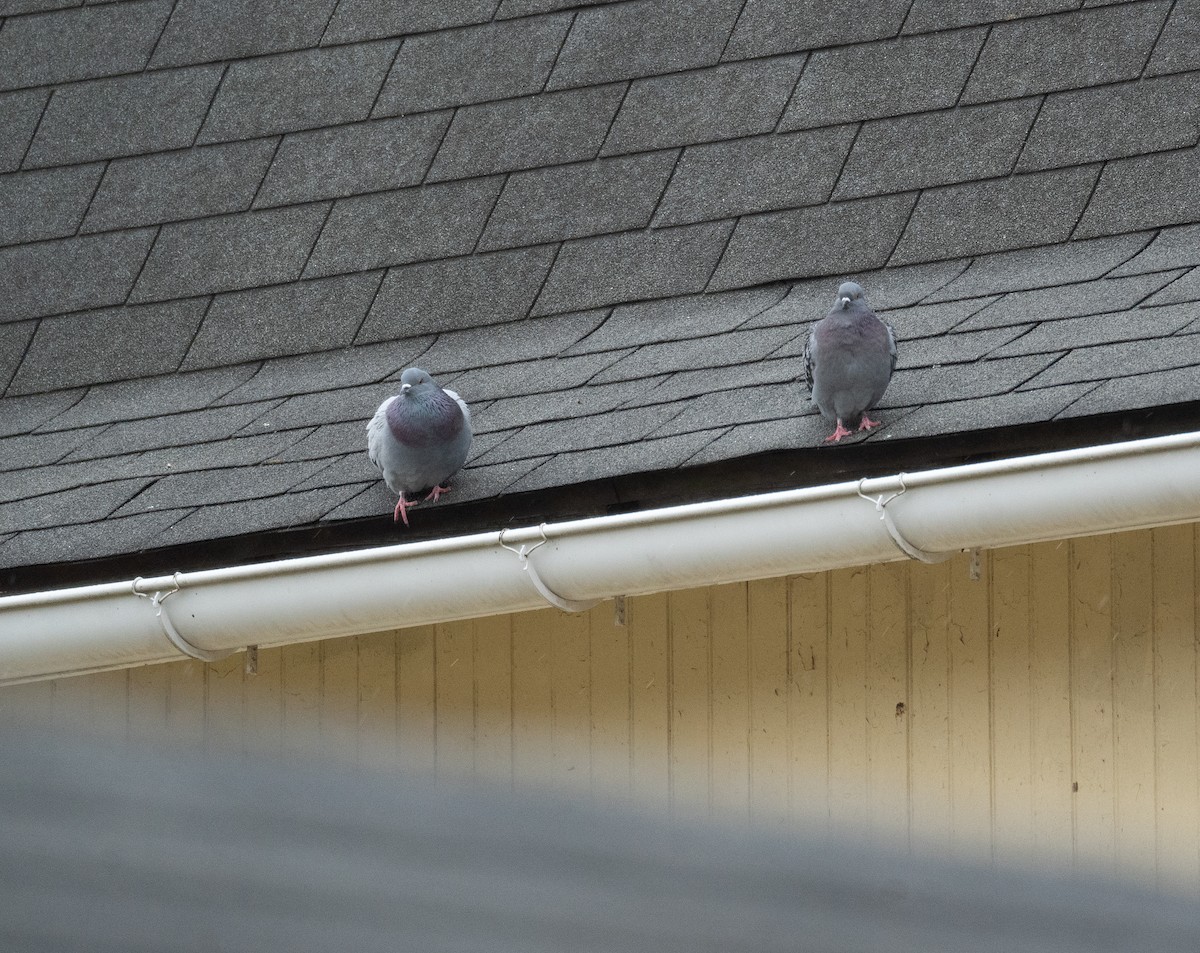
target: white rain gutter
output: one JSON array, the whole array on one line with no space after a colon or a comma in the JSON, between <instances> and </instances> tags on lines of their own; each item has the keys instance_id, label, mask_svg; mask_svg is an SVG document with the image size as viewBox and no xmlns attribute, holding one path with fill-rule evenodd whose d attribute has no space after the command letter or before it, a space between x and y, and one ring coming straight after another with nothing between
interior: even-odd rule
<instances>
[{"instance_id":1,"label":"white rain gutter","mask_svg":"<svg viewBox=\"0 0 1200 953\"><path fill-rule=\"evenodd\" d=\"M215 657L247 647L302 642L544 607L549 601L574 610L601 599L911 558L937 559L936 555L1200 520L1200 432L843 483L490 533L0 598L0 684L175 660L184 656Z\"/></svg>"}]
</instances>

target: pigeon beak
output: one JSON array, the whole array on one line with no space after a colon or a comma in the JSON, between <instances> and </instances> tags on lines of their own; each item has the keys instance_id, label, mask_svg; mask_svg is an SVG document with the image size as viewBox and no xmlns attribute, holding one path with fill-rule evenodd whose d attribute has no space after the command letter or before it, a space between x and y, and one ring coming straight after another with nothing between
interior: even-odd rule
<instances>
[{"instance_id":1,"label":"pigeon beak","mask_svg":"<svg viewBox=\"0 0 1200 953\"><path fill-rule=\"evenodd\" d=\"M851 299L847 296L842 298L840 302L840 306L842 310L847 309Z\"/></svg>"},{"instance_id":2,"label":"pigeon beak","mask_svg":"<svg viewBox=\"0 0 1200 953\"><path fill-rule=\"evenodd\" d=\"M410 390L412 385L408 384L409 383L405 383L401 385L400 390L402 394L406 393Z\"/></svg>"}]
</instances>

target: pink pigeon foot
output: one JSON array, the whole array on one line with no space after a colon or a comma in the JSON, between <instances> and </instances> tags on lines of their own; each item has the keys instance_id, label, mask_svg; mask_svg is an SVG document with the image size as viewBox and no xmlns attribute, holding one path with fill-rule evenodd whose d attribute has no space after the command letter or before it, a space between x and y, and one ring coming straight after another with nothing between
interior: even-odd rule
<instances>
[{"instance_id":1,"label":"pink pigeon foot","mask_svg":"<svg viewBox=\"0 0 1200 953\"><path fill-rule=\"evenodd\" d=\"M841 420L839 418L835 431L829 437L825 438L825 442L839 442L842 437L849 436L852 432L844 428Z\"/></svg>"},{"instance_id":2,"label":"pink pigeon foot","mask_svg":"<svg viewBox=\"0 0 1200 953\"><path fill-rule=\"evenodd\" d=\"M861 419L858 431L866 430L880 425L880 421L874 421L870 419L864 414Z\"/></svg>"},{"instance_id":3,"label":"pink pigeon foot","mask_svg":"<svg viewBox=\"0 0 1200 953\"><path fill-rule=\"evenodd\" d=\"M394 512L394 522L398 522L402 520L405 526L409 527L409 523L406 510L408 506L416 505L416 501L406 501L404 495L401 493Z\"/></svg>"},{"instance_id":4,"label":"pink pigeon foot","mask_svg":"<svg viewBox=\"0 0 1200 953\"><path fill-rule=\"evenodd\" d=\"M431 491L424 499L424 501L432 501L436 502L440 497L442 495L450 492L450 488L448 487L438 485L433 487Z\"/></svg>"}]
</instances>

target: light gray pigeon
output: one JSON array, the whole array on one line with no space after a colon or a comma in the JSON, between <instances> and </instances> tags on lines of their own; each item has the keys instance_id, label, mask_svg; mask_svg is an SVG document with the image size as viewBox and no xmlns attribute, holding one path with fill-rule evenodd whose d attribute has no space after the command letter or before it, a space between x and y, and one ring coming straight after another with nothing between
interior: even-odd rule
<instances>
[{"instance_id":1,"label":"light gray pigeon","mask_svg":"<svg viewBox=\"0 0 1200 953\"><path fill-rule=\"evenodd\" d=\"M882 397L889 383L896 364L897 352L893 329L876 315L865 302L863 289L856 283L846 282L840 285L833 309L810 332L804 353L805 372L812 398L825 418L836 421L836 429L825 442L836 442L852 433L851 428L865 430L880 424L866 416L866 411L875 406Z\"/></svg>"},{"instance_id":2,"label":"light gray pigeon","mask_svg":"<svg viewBox=\"0 0 1200 953\"><path fill-rule=\"evenodd\" d=\"M423 369L412 367L402 372L400 393L382 403L367 426L368 452L371 461L382 471L386 484L400 496L394 512L394 520L409 525L406 508L416 502L405 497L430 488L425 500L435 500L450 490L445 484L462 466L466 459L472 438L469 407L456 392L439 387Z\"/></svg>"}]
</instances>

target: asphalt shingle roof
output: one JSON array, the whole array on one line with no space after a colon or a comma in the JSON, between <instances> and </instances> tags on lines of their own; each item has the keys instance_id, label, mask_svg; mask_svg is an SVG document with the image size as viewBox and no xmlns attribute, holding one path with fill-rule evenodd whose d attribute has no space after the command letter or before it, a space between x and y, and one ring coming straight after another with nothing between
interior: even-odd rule
<instances>
[{"instance_id":1,"label":"asphalt shingle roof","mask_svg":"<svg viewBox=\"0 0 1200 953\"><path fill-rule=\"evenodd\" d=\"M471 401L478 436L450 503L419 511L433 533L456 507L636 477L681 477L756 454L809 452L827 432L798 381L804 338L846 276L896 325L901 363L880 410L886 426L854 445L824 452L814 472L849 472L902 446L960 434L983 446L1007 428L1048 427L1050 445L1089 420L1196 401L1200 364L1200 5L1196 0L809 3L772 0L455 0L302 0L251 5L233 0L123 0L113 3L0 1L0 571L0 585L23 585L20 571L155 550L144 571L181 569L192 546L297 528L337 528L343 546L388 532L389 494L365 457L363 425L407 365L419 364ZM639 505L629 483L615 493L620 505ZM319 531L292 548L321 548Z\"/></svg>"}]
</instances>

